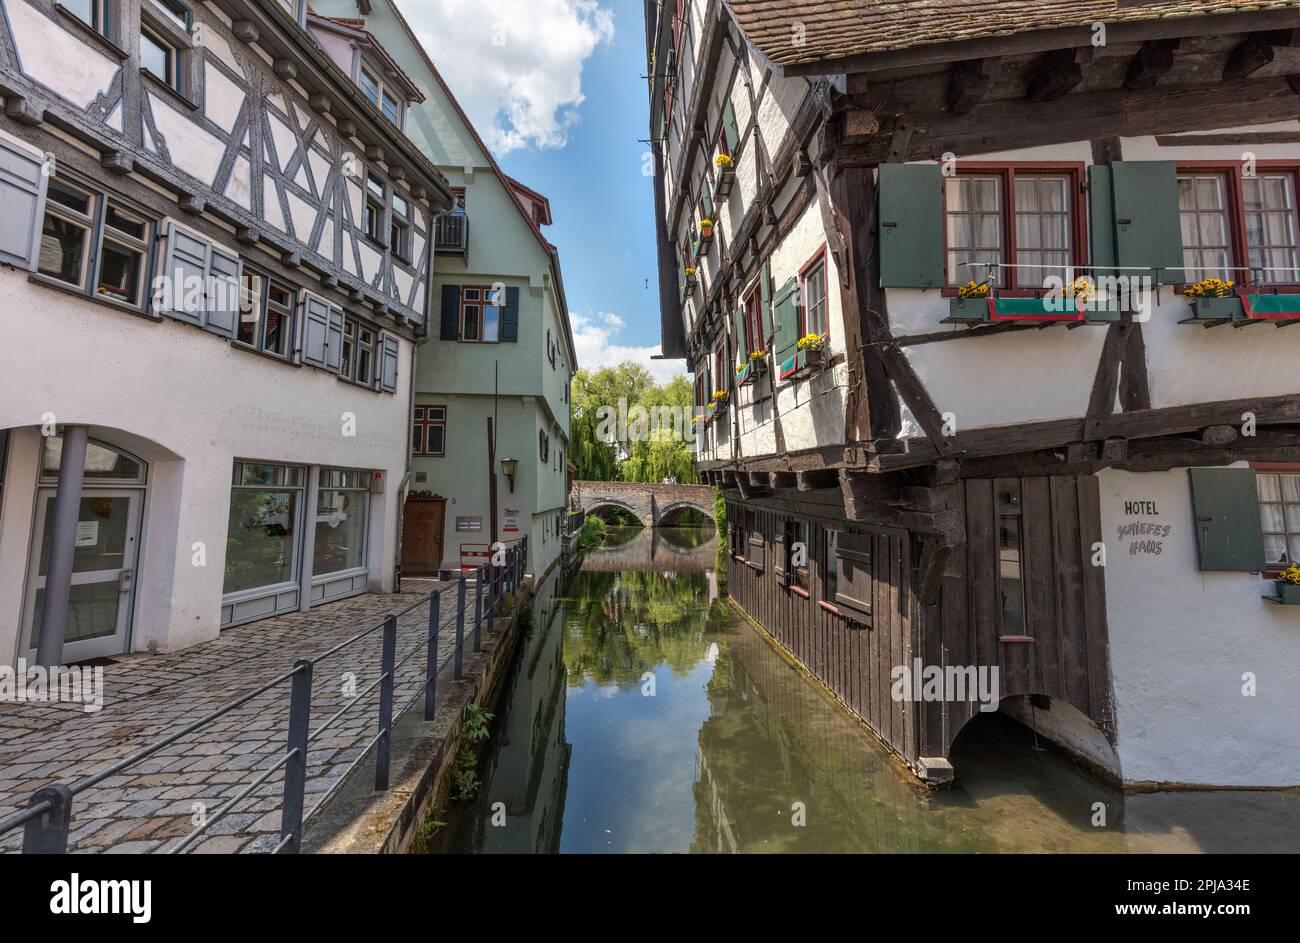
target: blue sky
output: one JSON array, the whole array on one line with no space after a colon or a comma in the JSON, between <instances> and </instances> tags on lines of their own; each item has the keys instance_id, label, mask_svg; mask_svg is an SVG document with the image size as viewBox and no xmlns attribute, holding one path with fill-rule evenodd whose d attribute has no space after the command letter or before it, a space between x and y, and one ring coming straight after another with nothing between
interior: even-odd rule
<instances>
[{"instance_id":1,"label":"blue sky","mask_svg":"<svg viewBox=\"0 0 1300 943\"><path fill-rule=\"evenodd\" d=\"M629 359L642 363L660 379L684 371L684 362L650 361L660 342L652 178L643 174L648 126L643 13L640 0L477 0L468 8L463 0L397 0L421 34L449 84L507 172L550 198L554 223L545 234L559 248L580 366L594 367Z\"/></svg>"}]
</instances>

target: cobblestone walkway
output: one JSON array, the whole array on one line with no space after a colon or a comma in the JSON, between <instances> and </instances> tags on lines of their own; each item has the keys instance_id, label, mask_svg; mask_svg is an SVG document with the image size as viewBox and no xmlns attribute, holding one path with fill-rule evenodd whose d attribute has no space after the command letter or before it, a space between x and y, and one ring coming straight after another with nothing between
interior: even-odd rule
<instances>
[{"instance_id":1,"label":"cobblestone walkway","mask_svg":"<svg viewBox=\"0 0 1300 943\"><path fill-rule=\"evenodd\" d=\"M286 672L297 659L315 657L393 612L412 606L436 587L442 589L439 664L446 664L455 645L456 585L407 578L401 594L359 596L304 613L289 614L225 630L215 641L171 654L122 656L104 668L104 709L92 714L73 704L0 703L0 819L26 806L30 793L49 782L79 780ZM75 797L70 850L87 853L165 851L193 829L199 815L209 816L283 756L287 738L289 684L285 682L124 772ZM310 744L305 805L308 813L363 751L377 731L378 687ZM282 770L278 771L188 849L197 852L266 851L278 843ZM311 732L380 677L381 630L314 666ZM420 605L398 620L395 717L415 695L424 679L428 605ZM22 828L0 837L0 852L14 852L21 846ZM472 582L465 619L473 620ZM467 626L465 647L472 644Z\"/></svg>"}]
</instances>

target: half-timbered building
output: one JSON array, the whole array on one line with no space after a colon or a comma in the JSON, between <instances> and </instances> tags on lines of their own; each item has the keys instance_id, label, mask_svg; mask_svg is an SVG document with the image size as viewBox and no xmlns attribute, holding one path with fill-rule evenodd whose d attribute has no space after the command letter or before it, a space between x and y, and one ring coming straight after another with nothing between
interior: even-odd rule
<instances>
[{"instance_id":1,"label":"half-timbered building","mask_svg":"<svg viewBox=\"0 0 1300 943\"><path fill-rule=\"evenodd\" d=\"M996 704L1123 782L1272 786L1300 784L1293 719L1300 711L1300 609L1278 575L1300 557L1300 328L1300 216L1300 10L1295 2L978 3L667 0L646 5L664 356L685 358L695 377L701 473L727 493L731 597L926 780L948 779L952 744L981 711L977 680L997 674Z\"/></svg>"},{"instance_id":2,"label":"half-timbered building","mask_svg":"<svg viewBox=\"0 0 1300 943\"><path fill-rule=\"evenodd\" d=\"M420 97L416 87L391 77L385 94L338 66L323 50L339 37L308 23L307 0L79 0L3 0L0 7L0 291L6 301L0 375L0 660L76 661L134 651L172 650L216 637L220 628L369 591L391 591L396 566L399 500L407 463L414 344L426 331L433 220L452 206L448 183L402 132L390 111ZM387 68L382 49L364 50Z\"/></svg>"}]
</instances>

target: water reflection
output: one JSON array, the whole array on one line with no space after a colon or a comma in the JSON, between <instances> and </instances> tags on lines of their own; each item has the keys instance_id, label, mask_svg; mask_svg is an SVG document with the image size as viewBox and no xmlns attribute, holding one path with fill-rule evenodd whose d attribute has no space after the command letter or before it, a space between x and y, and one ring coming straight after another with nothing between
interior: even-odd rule
<instances>
[{"instance_id":1,"label":"water reflection","mask_svg":"<svg viewBox=\"0 0 1300 943\"><path fill-rule=\"evenodd\" d=\"M1300 797L1294 793L1206 792L1127 796L1103 786L1053 751L1036 749L1031 732L997 714L985 715L960 738L953 758L960 780L949 790L928 795L905 776L873 736L716 595L716 537L666 561L651 532L589 556L562 596L555 577L539 590L538 617L507 685L477 798L452 810L448 846L459 851L698 852L775 851L1296 851L1300 846ZM640 568L614 568L614 552L649 558ZM1093 826L1097 802L1105 805L1106 827ZM493 825L494 803L504 803L504 824Z\"/></svg>"}]
</instances>

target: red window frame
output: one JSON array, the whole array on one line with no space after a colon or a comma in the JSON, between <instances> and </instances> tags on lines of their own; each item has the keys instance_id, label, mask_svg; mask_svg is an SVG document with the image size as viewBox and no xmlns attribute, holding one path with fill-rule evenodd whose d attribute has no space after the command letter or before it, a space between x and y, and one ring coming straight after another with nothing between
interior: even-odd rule
<instances>
[{"instance_id":1,"label":"red window frame","mask_svg":"<svg viewBox=\"0 0 1300 943\"><path fill-rule=\"evenodd\" d=\"M1300 463L1251 462L1250 469L1267 474L1300 474ZM1278 564L1270 564L1265 566L1261 574L1263 578L1269 580L1276 579L1286 567ZM1257 503L1264 503L1257 498Z\"/></svg>"},{"instance_id":2,"label":"red window frame","mask_svg":"<svg viewBox=\"0 0 1300 943\"><path fill-rule=\"evenodd\" d=\"M988 162L960 161L954 174L943 177L943 262L946 283L948 278L948 230L947 189L949 181L965 176L999 176L1003 198L1001 218L1002 255L1003 263L1014 263L1016 255L1015 228L1015 181L1018 176L1069 176L1071 199L1068 204L1071 215L1072 264L1079 268L1088 264L1087 200L1082 186L1087 168L1083 162L1054 161L1036 162ZM1034 297L1043 294L1041 282L1023 286L1015 268L1004 268L1004 284L998 288L998 294L1011 297ZM972 271L969 277L945 285L941 292L944 297L956 297L959 286L970 280L980 281L984 275Z\"/></svg>"},{"instance_id":3,"label":"red window frame","mask_svg":"<svg viewBox=\"0 0 1300 943\"><path fill-rule=\"evenodd\" d=\"M1231 261L1232 266L1249 265L1249 246L1247 236L1242 161L1189 160L1177 162L1176 174L1215 174L1224 176L1228 182L1226 189L1230 233ZM1254 160L1254 169L1287 173L1292 178L1296 232L1300 243L1300 161L1272 160ZM1288 293L1300 292L1300 282L1271 282L1266 279L1257 284ZM1230 273L1230 279L1242 287L1255 287L1252 272L1239 270Z\"/></svg>"},{"instance_id":4,"label":"red window frame","mask_svg":"<svg viewBox=\"0 0 1300 943\"><path fill-rule=\"evenodd\" d=\"M713 362L714 370L714 375L718 384L714 391L725 390L727 385L724 378L727 374L726 342L724 338L714 350L714 358Z\"/></svg>"},{"instance_id":5,"label":"red window frame","mask_svg":"<svg viewBox=\"0 0 1300 943\"><path fill-rule=\"evenodd\" d=\"M798 274L799 282L798 333L801 338L808 333L807 308L806 302L807 294L805 287L808 273L820 262L822 263L823 303L826 307L826 331L823 337L830 338L829 295L829 282L826 245L824 245L803 265Z\"/></svg>"}]
</instances>

